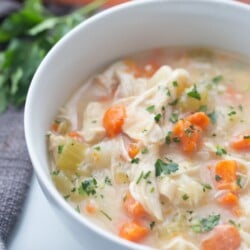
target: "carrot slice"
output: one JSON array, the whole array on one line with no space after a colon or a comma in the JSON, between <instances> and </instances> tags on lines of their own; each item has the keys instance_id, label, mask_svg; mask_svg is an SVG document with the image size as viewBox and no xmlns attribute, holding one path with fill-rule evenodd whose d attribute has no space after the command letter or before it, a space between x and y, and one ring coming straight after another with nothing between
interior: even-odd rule
<instances>
[{"instance_id":1,"label":"carrot slice","mask_svg":"<svg viewBox=\"0 0 250 250\"><path fill-rule=\"evenodd\" d=\"M103 125L105 129L108 136L108 137L112 138L116 136L120 133L121 133L124 122L126 115L126 110L124 106L119 105L109 108L105 113L103 119Z\"/></svg>"},{"instance_id":2,"label":"carrot slice","mask_svg":"<svg viewBox=\"0 0 250 250\"><path fill-rule=\"evenodd\" d=\"M119 235L120 237L130 241L137 242L141 240L148 235L149 231L149 229L143 226L136 222L127 222L122 225L119 231Z\"/></svg>"},{"instance_id":3,"label":"carrot slice","mask_svg":"<svg viewBox=\"0 0 250 250\"><path fill-rule=\"evenodd\" d=\"M236 250L240 247L241 243L241 238L237 228L231 225L220 225L216 227L208 237L208 238L203 241L201 247L202 250Z\"/></svg>"},{"instance_id":4,"label":"carrot slice","mask_svg":"<svg viewBox=\"0 0 250 250\"><path fill-rule=\"evenodd\" d=\"M140 218L147 215L147 213L143 207L138 201L134 199L130 192L127 192L127 193L124 199L123 206L125 210L128 214L134 218Z\"/></svg>"},{"instance_id":5,"label":"carrot slice","mask_svg":"<svg viewBox=\"0 0 250 250\"><path fill-rule=\"evenodd\" d=\"M230 184L235 182L236 181L236 177L237 165L236 161L232 160L222 160L217 163L215 167L215 180L217 177L217 188L219 189L223 189L225 188L220 188L220 186L222 187L226 184Z\"/></svg>"},{"instance_id":6,"label":"carrot slice","mask_svg":"<svg viewBox=\"0 0 250 250\"><path fill-rule=\"evenodd\" d=\"M133 159L139 152L139 147L134 143L130 143L128 147L128 153L131 159L132 158Z\"/></svg>"},{"instance_id":7,"label":"carrot slice","mask_svg":"<svg viewBox=\"0 0 250 250\"><path fill-rule=\"evenodd\" d=\"M132 0L108 0L104 3L103 7L105 8L109 8L123 3L131 1Z\"/></svg>"},{"instance_id":8,"label":"carrot slice","mask_svg":"<svg viewBox=\"0 0 250 250\"><path fill-rule=\"evenodd\" d=\"M95 214L97 211L97 209L95 205L91 203L87 203L85 207L86 212L89 214Z\"/></svg>"},{"instance_id":9,"label":"carrot slice","mask_svg":"<svg viewBox=\"0 0 250 250\"><path fill-rule=\"evenodd\" d=\"M188 116L187 120L191 122L193 124L200 127L200 128L205 129L209 126L210 122L210 120L208 116L203 112L197 112L193 114L189 116Z\"/></svg>"},{"instance_id":10,"label":"carrot slice","mask_svg":"<svg viewBox=\"0 0 250 250\"><path fill-rule=\"evenodd\" d=\"M189 153L191 153L197 150L198 149L201 138L201 135L202 131L199 126L194 125L189 121L183 120L179 120L175 125L173 128L173 137L179 139L182 146L183 151Z\"/></svg>"},{"instance_id":11,"label":"carrot slice","mask_svg":"<svg viewBox=\"0 0 250 250\"><path fill-rule=\"evenodd\" d=\"M219 197L217 200L221 205L228 206L237 206L239 201L237 195L236 195L233 193L229 191L229 192L226 193Z\"/></svg>"},{"instance_id":12,"label":"carrot slice","mask_svg":"<svg viewBox=\"0 0 250 250\"><path fill-rule=\"evenodd\" d=\"M76 131L71 131L67 133L67 137L68 136L76 140L81 141L83 140L83 137Z\"/></svg>"},{"instance_id":13,"label":"carrot slice","mask_svg":"<svg viewBox=\"0 0 250 250\"><path fill-rule=\"evenodd\" d=\"M230 145L231 145L231 147L235 150L250 150L250 138L249 134L238 135L238 136L234 138Z\"/></svg>"}]
</instances>

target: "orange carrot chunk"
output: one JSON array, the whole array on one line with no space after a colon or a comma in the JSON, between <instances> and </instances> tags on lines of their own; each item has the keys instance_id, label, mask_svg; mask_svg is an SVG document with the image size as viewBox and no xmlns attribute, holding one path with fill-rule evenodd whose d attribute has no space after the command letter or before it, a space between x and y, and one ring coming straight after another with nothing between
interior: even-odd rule
<instances>
[{"instance_id":1,"label":"orange carrot chunk","mask_svg":"<svg viewBox=\"0 0 250 250\"><path fill-rule=\"evenodd\" d=\"M187 119L193 124L200 127L200 128L205 129L209 126L210 122L210 120L208 116L203 112L197 112L189 116L188 117Z\"/></svg>"},{"instance_id":2,"label":"orange carrot chunk","mask_svg":"<svg viewBox=\"0 0 250 250\"><path fill-rule=\"evenodd\" d=\"M143 207L138 201L134 199L130 192L127 192L127 193L124 199L123 206L125 210L128 214L134 218L140 218L147 215L147 213Z\"/></svg>"},{"instance_id":3,"label":"orange carrot chunk","mask_svg":"<svg viewBox=\"0 0 250 250\"><path fill-rule=\"evenodd\" d=\"M202 130L197 126L192 124L190 121L183 120L179 120L175 125L173 128L173 139L181 140L180 141L181 145L184 152L191 153L197 151L198 148L200 143Z\"/></svg>"},{"instance_id":4,"label":"orange carrot chunk","mask_svg":"<svg viewBox=\"0 0 250 250\"><path fill-rule=\"evenodd\" d=\"M241 243L241 239L240 235L238 231L235 226L229 225L220 225L216 227L215 228L209 236L204 240L203 241L201 246L201 250L236 250L240 247Z\"/></svg>"},{"instance_id":5,"label":"orange carrot chunk","mask_svg":"<svg viewBox=\"0 0 250 250\"><path fill-rule=\"evenodd\" d=\"M134 143L130 143L128 147L128 153L131 159L132 158L133 159L139 152L139 147Z\"/></svg>"},{"instance_id":6,"label":"orange carrot chunk","mask_svg":"<svg viewBox=\"0 0 250 250\"><path fill-rule=\"evenodd\" d=\"M231 143L231 147L235 150L250 150L250 132L249 134L243 135L239 135L233 139L233 141Z\"/></svg>"},{"instance_id":7,"label":"orange carrot chunk","mask_svg":"<svg viewBox=\"0 0 250 250\"><path fill-rule=\"evenodd\" d=\"M221 205L228 206L237 206L239 201L237 195L236 195L233 193L229 191L229 192L226 193L219 197L217 200Z\"/></svg>"},{"instance_id":8,"label":"orange carrot chunk","mask_svg":"<svg viewBox=\"0 0 250 250\"><path fill-rule=\"evenodd\" d=\"M126 115L126 111L124 106L119 105L109 108L105 113L103 119L103 125L105 129L108 136L108 137L112 138L116 136L122 132L122 126L123 126Z\"/></svg>"},{"instance_id":9,"label":"orange carrot chunk","mask_svg":"<svg viewBox=\"0 0 250 250\"><path fill-rule=\"evenodd\" d=\"M149 229L143 226L136 222L127 222L122 225L119 231L119 235L120 237L130 241L137 242L141 240L148 235L149 231Z\"/></svg>"},{"instance_id":10,"label":"orange carrot chunk","mask_svg":"<svg viewBox=\"0 0 250 250\"><path fill-rule=\"evenodd\" d=\"M217 163L215 167L215 173L216 185L218 189L229 189L231 188L226 188L224 187L229 187L236 181L236 177L237 165L236 161L232 160L222 160Z\"/></svg>"},{"instance_id":11,"label":"orange carrot chunk","mask_svg":"<svg viewBox=\"0 0 250 250\"><path fill-rule=\"evenodd\" d=\"M87 203L85 207L86 212L89 214L95 214L97 211L97 209L95 205L91 203Z\"/></svg>"}]
</instances>

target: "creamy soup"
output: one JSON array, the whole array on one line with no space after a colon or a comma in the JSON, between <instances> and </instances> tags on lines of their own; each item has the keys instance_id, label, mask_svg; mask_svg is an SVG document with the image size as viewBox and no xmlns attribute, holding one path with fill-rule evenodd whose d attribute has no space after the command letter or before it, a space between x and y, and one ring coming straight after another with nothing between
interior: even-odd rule
<instances>
[{"instance_id":1,"label":"creamy soup","mask_svg":"<svg viewBox=\"0 0 250 250\"><path fill-rule=\"evenodd\" d=\"M62 108L53 122L48 137L48 144L51 162L51 175L56 187L66 200L78 212L103 228L127 240L150 246L157 249L186 250L227 250L250 249L250 191L249 187L250 149L250 64L238 56L207 49L192 49L166 48L140 53L116 62L101 72L89 78Z\"/></svg>"}]
</instances>

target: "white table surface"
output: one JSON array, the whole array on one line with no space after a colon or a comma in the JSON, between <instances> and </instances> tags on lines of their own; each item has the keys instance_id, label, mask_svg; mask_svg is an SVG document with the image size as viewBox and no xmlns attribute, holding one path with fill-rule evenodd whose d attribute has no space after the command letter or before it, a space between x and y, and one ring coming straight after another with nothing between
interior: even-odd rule
<instances>
[{"instance_id":1,"label":"white table surface","mask_svg":"<svg viewBox=\"0 0 250 250\"><path fill-rule=\"evenodd\" d=\"M57 215L55 213L42 192L37 181L35 177L33 177L29 192L21 215L13 232L10 238L8 246L8 250L87 250L87 248L79 244L76 239L72 237L68 230Z\"/></svg>"}]
</instances>

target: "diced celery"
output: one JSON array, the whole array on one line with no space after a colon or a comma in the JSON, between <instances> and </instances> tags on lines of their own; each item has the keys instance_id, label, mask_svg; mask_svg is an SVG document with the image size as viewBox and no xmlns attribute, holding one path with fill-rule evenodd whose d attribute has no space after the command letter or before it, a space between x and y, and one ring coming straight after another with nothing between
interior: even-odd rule
<instances>
[{"instance_id":1,"label":"diced celery","mask_svg":"<svg viewBox=\"0 0 250 250\"><path fill-rule=\"evenodd\" d=\"M62 195L66 195L70 194L71 191L73 187L72 183L70 181L64 174L61 173L57 175L52 175L52 179L55 185L58 190Z\"/></svg>"}]
</instances>

